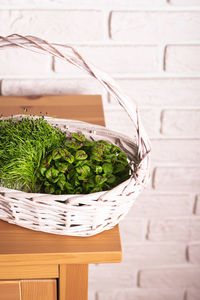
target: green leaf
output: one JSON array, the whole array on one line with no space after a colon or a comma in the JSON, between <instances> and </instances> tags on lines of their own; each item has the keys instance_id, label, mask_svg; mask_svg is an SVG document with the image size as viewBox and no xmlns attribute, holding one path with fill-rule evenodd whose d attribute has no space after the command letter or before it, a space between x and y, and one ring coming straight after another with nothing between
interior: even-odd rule
<instances>
[{"instance_id":1,"label":"green leaf","mask_svg":"<svg viewBox=\"0 0 200 300\"><path fill-rule=\"evenodd\" d=\"M60 150L62 151L62 149L58 149L57 149L53 151L52 154L52 158L53 160L57 160L61 158Z\"/></svg>"},{"instance_id":2,"label":"green leaf","mask_svg":"<svg viewBox=\"0 0 200 300\"><path fill-rule=\"evenodd\" d=\"M42 176L44 176L46 171L47 171L47 167L43 166L40 167L40 172Z\"/></svg>"},{"instance_id":3,"label":"green leaf","mask_svg":"<svg viewBox=\"0 0 200 300\"><path fill-rule=\"evenodd\" d=\"M98 174L102 173L103 169L101 166L97 165L95 169L95 173Z\"/></svg>"},{"instance_id":4,"label":"green leaf","mask_svg":"<svg viewBox=\"0 0 200 300\"><path fill-rule=\"evenodd\" d=\"M55 192L55 188L52 186L46 186L44 192L45 190L45 193L49 194L53 194Z\"/></svg>"},{"instance_id":5,"label":"green leaf","mask_svg":"<svg viewBox=\"0 0 200 300\"><path fill-rule=\"evenodd\" d=\"M121 152L121 149L115 145L112 145L111 149L111 153L116 153Z\"/></svg>"},{"instance_id":6,"label":"green leaf","mask_svg":"<svg viewBox=\"0 0 200 300\"><path fill-rule=\"evenodd\" d=\"M114 173L113 171L114 175L116 173L122 172L121 171L125 170L125 165L120 163L117 163L114 167Z\"/></svg>"},{"instance_id":7,"label":"green leaf","mask_svg":"<svg viewBox=\"0 0 200 300\"><path fill-rule=\"evenodd\" d=\"M106 163L104 163L102 167L105 174L111 174L113 172L113 168L112 164Z\"/></svg>"},{"instance_id":8,"label":"green leaf","mask_svg":"<svg viewBox=\"0 0 200 300\"><path fill-rule=\"evenodd\" d=\"M66 181L66 177L65 177L64 173L60 173L58 177L59 180L63 180Z\"/></svg>"},{"instance_id":9,"label":"green leaf","mask_svg":"<svg viewBox=\"0 0 200 300\"><path fill-rule=\"evenodd\" d=\"M90 193L94 193L97 192L102 191L102 187L100 186L96 187L95 187L91 189Z\"/></svg>"},{"instance_id":10,"label":"green leaf","mask_svg":"<svg viewBox=\"0 0 200 300\"><path fill-rule=\"evenodd\" d=\"M83 134L73 133L72 132L72 136L79 141L83 142L87 140L86 139L84 135Z\"/></svg>"},{"instance_id":11,"label":"green leaf","mask_svg":"<svg viewBox=\"0 0 200 300\"><path fill-rule=\"evenodd\" d=\"M108 143L108 142L101 140L97 141L96 144L97 146L100 150L101 148L104 153L106 152L109 152L111 148L111 144Z\"/></svg>"},{"instance_id":12,"label":"green leaf","mask_svg":"<svg viewBox=\"0 0 200 300\"><path fill-rule=\"evenodd\" d=\"M74 189L72 185L68 182L65 183L65 188L69 191L73 191Z\"/></svg>"},{"instance_id":13,"label":"green leaf","mask_svg":"<svg viewBox=\"0 0 200 300\"><path fill-rule=\"evenodd\" d=\"M61 195L62 193L62 191L60 190L56 190L55 193L57 195Z\"/></svg>"},{"instance_id":14,"label":"green leaf","mask_svg":"<svg viewBox=\"0 0 200 300\"><path fill-rule=\"evenodd\" d=\"M92 151L92 155L99 156L99 157L103 156L103 151L100 147L96 146L95 146Z\"/></svg>"},{"instance_id":15,"label":"green leaf","mask_svg":"<svg viewBox=\"0 0 200 300\"><path fill-rule=\"evenodd\" d=\"M51 167L48 171L47 169L46 176L47 179L52 179L58 176L59 175L59 171L53 167Z\"/></svg>"},{"instance_id":16,"label":"green leaf","mask_svg":"<svg viewBox=\"0 0 200 300\"><path fill-rule=\"evenodd\" d=\"M66 173L69 168L69 165L67 163L57 162L56 160L56 165L55 163L57 170L58 168L59 172L65 173L65 171Z\"/></svg>"},{"instance_id":17,"label":"green leaf","mask_svg":"<svg viewBox=\"0 0 200 300\"><path fill-rule=\"evenodd\" d=\"M96 175L95 178L95 180L98 185L102 185L107 179L108 178L105 178L100 175Z\"/></svg>"},{"instance_id":18,"label":"green leaf","mask_svg":"<svg viewBox=\"0 0 200 300\"><path fill-rule=\"evenodd\" d=\"M90 159L94 161L96 161L100 162L104 159L103 158L102 156L92 155L91 155Z\"/></svg>"},{"instance_id":19,"label":"green leaf","mask_svg":"<svg viewBox=\"0 0 200 300\"><path fill-rule=\"evenodd\" d=\"M78 160L85 160L87 157L87 155L85 151L83 150L78 150L75 155L75 159Z\"/></svg>"},{"instance_id":20,"label":"green leaf","mask_svg":"<svg viewBox=\"0 0 200 300\"><path fill-rule=\"evenodd\" d=\"M46 180L45 182L44 180L44 185L46 186L50 186L52 184Z\"/></svg>"},{"instance_id":21,"label":"green leaf","mask_svg":"<svg viewBox=\"0 0 200 300\"><path fill-rule=\"evenodd\" d=\"M76 168L77 173L81 175L82 179L83 178L87 177L90 173L90 167L86 165L84 165L84 166Z\"/></svg>"},{"instance_id":22,"label":"green leaf","mask_svg":"<svg viewBox=\"0 0 200 300\"><path fill-rule=\"evenodd\" d=\"M114 183L116 179L116 176L112 174L109 174L107 177L107 182L110 183Z\"/></svg>"},{"instance_id":23,"label":"green leaf","mask_svg":"<svg viewBox=\"0 0 200 300\"><path fill-rule=\"evenodd\" d=\"M81 194L82 192L82 186L81 188L80 186L75 189L75 194Z\"/></svg>"},{"instance_id":24,"label":"green leaf","mask_svg":"<svg viewBox=\"0 0 200 300\"><path fill-rule=\"evenodd\" d=\"M60 152L62 156L63 159L67 161L71 164L74 162L74 156L66 149L62 149Z\"/></svg>"},{"instance_id":25,"label":"green leaf","mask_svg":"<svg viewBox=\"0 0 200 300\"><path fill-rule=\"evenodd\" d=\"M82 146L82 144L75 140L69 140L65 142L65 146L76 150L81 148Z\"/></svg>"},{"instance_id":26,"label":"green leaf","mask_svg":"<svg viewBox=\"0 0 200 300\"><path fill-rule=\"evenodd\" d=\"M66 185L66 181L64 180L59 180L57 183L57 184L59 187L62 192L64 190Z\"/></svg>"}]
</instances>

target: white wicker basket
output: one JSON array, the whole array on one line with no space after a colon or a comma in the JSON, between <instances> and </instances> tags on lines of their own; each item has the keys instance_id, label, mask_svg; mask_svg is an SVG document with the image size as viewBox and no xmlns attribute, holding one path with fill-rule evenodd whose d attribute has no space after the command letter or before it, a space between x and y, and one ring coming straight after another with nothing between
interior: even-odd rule
<instances>
[{"instance_id":1,"label":"white wicker basket","mask_svg":"<svg viewBox=\"0 0 200 300\"><path fill-rule=\"evenodd\" d=\"M42 54L52 55L70 63L85 71L98 80L111 95L117 99L119 103L126 111L136 127L136 137L132 136L128 137L100 126L78 121L52 118L46 117L47 121L53 124L58 124L62 130L68 130L72 132L83 132L87 138L102 139L109 141L117 145L128 154L131 166L136 165L136 172L132 171L130 178L111 190L107 191L94 193L85 195L53 195L30 193L0 187L0 219L24 227L34 230L57 234L76 236L91 236L114 227L126 215L136 198L145 186L149 178L149 159L150 145L149 140L139 118L139 113L137 108L129 98L122 93L114 81L106 74L87 62L80 55L74 48L68 45L52 44L33 36L23 36L15 34L7 37L0 37L0 51L9 47L19 47ZM59 50L64 49L64 53Z\"/></svg>"}]
</instances>

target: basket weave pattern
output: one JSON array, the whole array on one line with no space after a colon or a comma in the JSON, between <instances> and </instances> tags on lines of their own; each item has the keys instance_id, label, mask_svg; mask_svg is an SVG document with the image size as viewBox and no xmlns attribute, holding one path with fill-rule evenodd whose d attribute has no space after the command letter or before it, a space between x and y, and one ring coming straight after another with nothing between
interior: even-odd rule
<instances>
[{"instance_id":1,"label":"basket weave pattern","mask_svg":"<svg viewBox=\"0 0 200 300\"><path fill-rule=\"evenodd\" d=\"M27 193L2 187L0 187L0 219L24 227L35 230L57 234L76 236L90 236L112 228L126 215L137 197L146 185L149 178L149 160L150 144L146 133L142 125L137 107L133 103L119 88L114 80L81 57L81 56L71 45L51 44L36 37L28 36L23 36L15 34L7 37L0 37L0 51L12 47L19 47L42 54L52 55L70 63L85 71L91 76L97 79L104 87L119 103L125 110L133 122L136 128L136 137L128 137L119 133L110 130L102 126L90 124L85 122L70 120L45 117L46 120L52 124L58 124L63 131L76 132L85 134L86 138L96 140L103 139L120 147L123 151L127 153L131 170L131 175L129 179L112 189L107 191L81 195L52 195L31 193ZM22 116L14 116L14 118L19 118Z\"/></svg>"}]
</instances>

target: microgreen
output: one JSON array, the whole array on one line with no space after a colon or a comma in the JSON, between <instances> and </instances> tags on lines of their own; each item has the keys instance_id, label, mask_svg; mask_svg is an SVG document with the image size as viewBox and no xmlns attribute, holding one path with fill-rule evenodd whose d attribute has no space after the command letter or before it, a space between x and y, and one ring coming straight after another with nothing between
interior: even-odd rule
<instances>
[{"instance_id":1,"label":"microgreen","mask_svg":"<svg viewBox=\"0 0 200 300\"><path fill-rule=\"evenodd\" d=\"M3 186L29 192L42 192L50 194L84 194L102 191L110 189L129 178L130 174L130 169L128 164L127 155L118 147L104 140L94 141L89 140L81 133L72 133L67 135L59 129L46 122L43 117L35 119L30 117L24 117L19 120L11 119L0 119L0 182Z\"/></svg>"}]
</instances>

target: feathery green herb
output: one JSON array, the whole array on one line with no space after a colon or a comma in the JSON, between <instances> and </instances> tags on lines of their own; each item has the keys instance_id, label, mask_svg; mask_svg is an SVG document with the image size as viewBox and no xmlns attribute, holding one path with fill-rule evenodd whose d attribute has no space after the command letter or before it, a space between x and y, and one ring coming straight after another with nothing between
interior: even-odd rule
<instances>
[{"instance_id":1,"label":"feathery green herb","mask_svg":"<svg viewBox=\"0 0 200 300\"><path fill-rule=\"evenodd\" d=\"M65 139L65 134L59 129L53 127L42 118L35 119L27 117L17 120L12 118L3 120L0 120L0 181L1 185L11 188L18 189L29 192L38 192L40 188L38 185L38 170L42 160L46 155L54 150L58 145L63 143Z\"/></svg>"}]
</instances>

